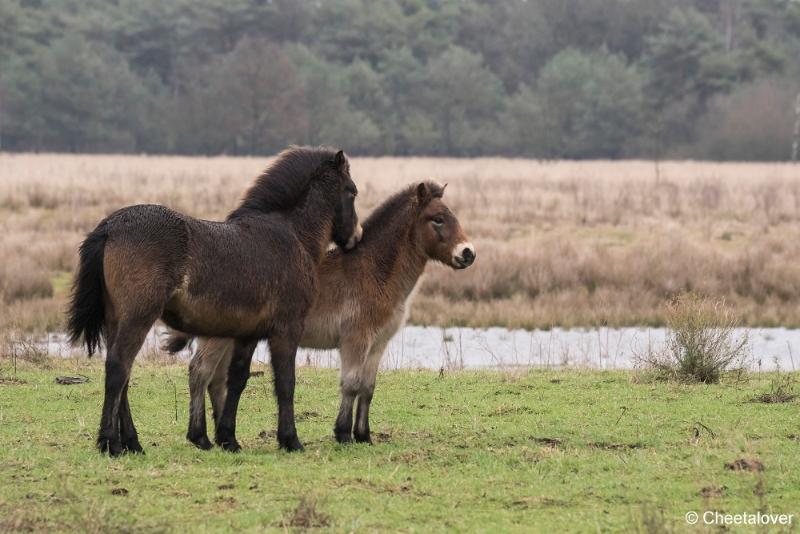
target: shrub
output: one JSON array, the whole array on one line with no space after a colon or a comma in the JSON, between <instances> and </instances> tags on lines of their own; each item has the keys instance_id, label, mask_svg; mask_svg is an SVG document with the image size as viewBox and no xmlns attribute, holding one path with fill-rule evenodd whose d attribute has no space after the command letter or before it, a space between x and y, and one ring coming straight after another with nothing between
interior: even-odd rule
<instances>
[{"instance_id":1,"label":"shrub","mask_svg":"<svg viewBox=\"0 0 800 534\"><path fill-rule=\"evenodd\" d=\"M666 344L661 351L652 352L639 359L645 366L655 370L661 377L688 382L718 383L724 371L736 368L743 368L749 354L749 339L746 333L738 334L735 330L737 321L722 299L703 298L693 293L677 296L668 306L666 311L667 331Z\"/></svg>"}]
</instances>

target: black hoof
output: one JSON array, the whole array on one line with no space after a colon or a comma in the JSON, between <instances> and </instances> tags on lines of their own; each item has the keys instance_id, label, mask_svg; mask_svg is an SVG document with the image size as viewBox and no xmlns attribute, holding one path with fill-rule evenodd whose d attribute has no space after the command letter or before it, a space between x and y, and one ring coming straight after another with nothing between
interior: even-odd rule
<instances>
[{"instance_id":1,"label":"black hoof","mask_svg":"<svg viewBox=\"0 0 800 534\"><path fill-rule=\"evenodd\" d=\"M224 450L226 451L235 453L241 451L241 447L235 437L235 432L223 429L224 430L217 429L215 436L215 443Z\"/></svg>"},{"instance_id":2,"label":"black hoof","mask_svg":"<svg viewBox=\"0 0 800 534\"><path fill-rule=\"evenodd\" d=\"M352 435L349 433L337 433L339 432L335 433L335 437L336 441L342 444L352 443L353 439Z\"/></svg>"},{"instance_id":3,"label":"black hoof","mask_svg":"<svg viewBox=\"0 0 800 534\"><path fill-rule=\"evenodd\" d=\"M144 454L144 451L142 447L137 438L132 438L126 442L123 446L123 452L129 453L140 454Z\"/></svg>"},{"instance_id":4,"label":"black hoof","mask_svg":"<svg viewBox=\"0 0 800 534\"><path fill-rule=\"evenodd\" d=\"M366 434L362 435L355 432L354 437L354 438L357 443L366 443L372 445L370 434Z\"/></svg>"},{"instance_id":5,"label":"black hoof","mask_svg":"<svg viewBox=\"0 0 800 534\"><path fill-rule=\"evenodd\" d=\"M124 449L119 441L108 438L100 437L97 441L97 447L101 454L108 453L112 457L117 457L121 455L124 451Z\"/></svg>"},{"instance_id":6,"label":"black hoof","mask_svg":"<svg viewBox=\"0 0 800 534\"><path fill-rule=\"evenodd\" d=\"M213 448L213 444L206 435L194 436L187 435L187 439L192 443L198 448L202 450L209 450Z\"/></svg>"},{"instance_id":7,"label":"black hoof","mask_svg":"<svg viewBox=\"0 0 800 534\"><path fill-rule=\"evenodd\" d=\"M296 435L278 441L280 446L280 447L288 452L300 451L304 451L304 447L299 440Z\"/></svg>"},{"instance_id":8,"label":"black hoof","mask_svg":"<svg viewBox=\"0 0 800 534\"><path fill-rule=\"evenodd\" d=\"M235 439L231 440L221 441L217 441L217 445L221 447L225 451L233 453L237 453L241 451L241 447Z\"/></svg>"}]
</instances>

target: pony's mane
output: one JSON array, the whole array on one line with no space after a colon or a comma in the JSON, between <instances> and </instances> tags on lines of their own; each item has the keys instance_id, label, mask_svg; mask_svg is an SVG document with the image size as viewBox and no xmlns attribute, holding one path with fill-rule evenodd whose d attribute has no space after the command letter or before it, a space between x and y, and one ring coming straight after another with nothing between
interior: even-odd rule
<instances>
[{"instance_id":1,"label":"pony's mane","mask_svg":"<svg viewBox=\"0 0 800 534\"><path fill-rule=\"evenodd\" d=\"M297 205L309 189L311 180L320 173L323 164L333 160L336 153L334 149L323 147L291 146L280 153L275 161L256 179L254 183L247 191L240 205L228 217L228 221L252 212L268 212L289 210Z\"/></svg>"},{"instance_id":2,"label":"pony's mane","mask_svg":"<svg viewBox=\"0 0 800 534\"><path fill-rule=\"evenodd\" d=\"M360 243L349 254L358 254L376 246L382 247L384 243L392 243L400 239L409 226L415 219L411 212L417 205L417 189L419 181L399 191L375 208L362 224L363 230L363 237ZM432 198L442 198L445 189L435 182L427 181L425 183ZM338 247L335 253L341 253ZM394 254L394 249L387 254Z\"/></svg>"},{"instance_id":3,"label":"pony's mane","mask_svg":"<svg viewBox=\"0 0 800 534\"><path fill-rule=\"evenodd\" d=\"M397 212L405 209L413 205L417 200L417 188L420 182L417 182L396 193L373 210L369 217L362 223L365 240L372 230L372 232L377 231L390 225L395 219ZM435 182L427 181L425 183L432 198L442 198L444 192L444 188Z\"/></svg>"},{"instance_id":4,"label":"pony's mane","mask_svg":"<svg viewBox=\"0 0 800 534\"><path fill-rule=\"evenodd\" d=\"M361 242L351 251L343 254L346 256L371 258L374 263L374 270L372 274L378 280L384 282L390 278L393 272L399 253L403 246L397 246L398 243L405 243L410 228L416 220L415 212L418 208L417 182L397 192L377 207L363 223L363 236ZM425 182L429 192L430 198L441 198L445 189L434 182ZM337 248L330 255L343 255L341 249Z\"/></svg>"}]
</instances>

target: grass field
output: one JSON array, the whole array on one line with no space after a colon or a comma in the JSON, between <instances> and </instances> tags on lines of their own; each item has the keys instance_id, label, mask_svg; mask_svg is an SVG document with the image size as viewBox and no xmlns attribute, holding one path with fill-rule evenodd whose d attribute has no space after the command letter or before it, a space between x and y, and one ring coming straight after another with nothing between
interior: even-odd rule
<instances>
[{"instance_id":1,"label":"grass field","mask_svg":"<svg viewBox=\"0 0 800 534\"><path fill-rule=\"evenodd\" d=\"M432 265L412 309L411 322L422 324L517 327L655 325L664 323L664 303L687 290L726 301L746 325L800 326L797 304L800 292L800 166L788 164L725 164L705 162L544 162L510 159L352 158L352 174L360 189L358 205L363 216L400 187L429 177L449 185L445 198L478 248L475 266L459 273ZM195 216L220 220L234 207L248 185L268 163L268 158L29 155L0 155L0 301L8 312L0 314L0 333L62 331L64 310L80 241L104 216L123 206L143 202L161 203Z\"/></svg>"},{"instance_id":2,"label":"grass field","mask_svg":"<svg viewBox=\"0 0 800 534\"><path fill-rule=\"evenodd\" d=\"M756 375L714 386L651 383L631 373L577 371L461 372L451 374L405 371L382 372L373 406L374 446L335 444L331 429L338 403L335 371L300 368L297 402L298 429L307 452L291 455L278 451L271 433L276 415L268 375L253 378L243 398L239 434L245 450L239 455L195 450L184 439L188 400L185 365L136 365L130 399L146 455L111 460L99 455L93 447L102 396L102 367L96 362L20 363L15 377L9 360L2 360L0 400L0 531L187 532L298 530L309 528L322 532L373 531L599 532L614 531L662 532L691 530L683 518L688 511L800 513L800 421L796 403L762 404L750 400L770 388L775 375ZM81 373L92 379L84 385L55 385L54 376ZM763 464L763 471L726 468L744 458L748 467ZM753 531L752 527L730 527L734 531Z\"/></svg>"}]
</instances>

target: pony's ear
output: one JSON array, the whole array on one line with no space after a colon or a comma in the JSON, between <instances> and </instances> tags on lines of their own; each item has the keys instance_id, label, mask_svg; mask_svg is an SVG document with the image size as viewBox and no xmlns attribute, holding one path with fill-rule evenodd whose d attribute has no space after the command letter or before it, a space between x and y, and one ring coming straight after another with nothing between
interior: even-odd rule
<instances>
[{"instance_id":1,"label":"pony's ear","mask_svg":"<svg viewBox=\"0 0 800 534\"><path fill-rule=\"evenodd\" d=\"M342 150L339 150L334 157L334 164L339 171L345 170L345 166L347 162L346 156Z\"/></svg>"},{"instance_id":2,"label":"pony's ear","mask_svg":"<svg viewBox=\"0 0 800 534\"><path fill-rule=\"evenodd\" d=\"M442 186L441 190L441 194L439 195L443 195L448 185L448 183L446 183Z\"/></svg>"},{"instance_id":3,"label":"pony's ear","mask_svg":"<svg viewBox=\"0 0 800 534\"><path fill-rule=\"evenodd\" d=\"M425 204L428 200L430 196L430 191L426 183L423 182L418 185L416 189L417 195L417 199L420 204Z\"/></svg>"}]
</instances>

